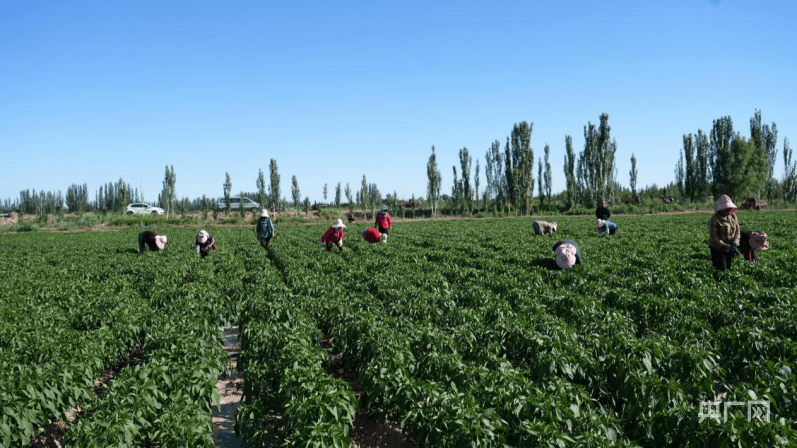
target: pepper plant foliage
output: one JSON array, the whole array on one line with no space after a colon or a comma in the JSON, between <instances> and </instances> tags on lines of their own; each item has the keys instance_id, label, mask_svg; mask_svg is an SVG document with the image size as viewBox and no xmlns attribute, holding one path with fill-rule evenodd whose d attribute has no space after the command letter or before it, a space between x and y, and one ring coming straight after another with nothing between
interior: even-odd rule
<instances>
[{"instance_id":1,"label":"pepper plant foliage","mask_svg":"<svg viewBox=\"0 0 797 448\"><path fill-rule=\"evenodd\" d=\"M248 228L211 229L219 248L202 261L191 248L196 229L159 229L170 238L165 251L137 256L136 231L71 234L0 235L0 244L10 256L0 257L6 281L0 284L1 403L0 445L23 447L51 415L59 417L71 406L87 404L87 415L66 434L70 446L208 446L215 379L223 365L219 330L225 320L240 324L245 403L236 416L236 431L254 445L346 447L357 408L399 421L419 446L441 447L568 446L786 446L797 437L797 383L793 374L797 340L794 258L797 235L794 212L738 212L742 227L768 232L771 247L750 264L737 259L733 270L721 273L712 269L707 244L707 215L616 217L621 231L616 237L598 237L591 217L559 217L556 236L534 236L529 218L396 223L387 244L370 244L347 232L344 251L323 252L316 241L327 225L284 227L265 253ZM727 391L723 402L766 401L770 406L769 421L748 421L745 414L730 410L727 421L700 417L700 403L712 400L721 388ZM129 348L139 342L146 348L143 364L121 374L93 398L92 379L121 360ZM578 241L585 263L565 272L548 269L558 237ZM356 399L349 385L332 375L329 350L358 378L362 395Z\"/></svg>"}]
</instances>

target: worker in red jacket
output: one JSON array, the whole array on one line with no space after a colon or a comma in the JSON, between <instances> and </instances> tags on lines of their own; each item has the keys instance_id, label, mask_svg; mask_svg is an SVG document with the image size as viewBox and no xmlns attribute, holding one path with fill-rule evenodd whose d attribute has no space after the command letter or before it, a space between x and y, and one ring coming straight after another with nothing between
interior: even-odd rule
<instances>
[{"instance_id":1,"label":"worker in red jacket","mask_svg":"<svg viewBox=\"0 0 797 448\"><path fill-rule=\"evenodd\" d=\"M383 234L388 234L392 224L391 218L386 205L382 205L379 212L376 216L375 227Z\"/></svg>"},{"instance_id":2,"label":"worker in red jacket","mask_svg":"<svg viewBox=\"0 0 797 448\"><path fill-rule=\"evenodd\" d=\"M336 223L332 226L325 232L321 238L321 244L326 246L327 251L331 251L333 246L336 245L341 251L343 248L343 242L344 230L346 227L343 223L341 219L337 219Z\"/></svg>"},{"instance_id":3,"label":"worker in red jacket","mask_svg":"<svg viewBox=\"0 0 797 448\"><path fill-rule=\"evenodd\" d=\"M371 228L367 228L362 231L362 235L367 242L372 243L382 243L386 242L387 238L387 233L380 233L377 229Z\"/></svg>"}]
</instances>

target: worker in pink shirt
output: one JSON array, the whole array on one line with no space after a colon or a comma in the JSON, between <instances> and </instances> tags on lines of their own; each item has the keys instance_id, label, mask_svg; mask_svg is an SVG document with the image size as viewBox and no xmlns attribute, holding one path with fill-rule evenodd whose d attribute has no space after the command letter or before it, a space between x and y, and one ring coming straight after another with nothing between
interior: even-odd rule
<instances>
[{"instance_id":1,"label":"worker in pink shirt","mask_svg":"<svg viewBox=\"0 0 797 448\"><path fill-rule=\"evenodd\" d=\"M332 226L325 232L321 238L321 244L326 246L327 251L331 251L333 246L336 245L341 251L343 248L343 242L344 230L346 227L343 223L341 219L337 219L336 223Z\"/></svg>"},{"instance_id":2,"label":"worker in pink shirt","mask_svg":"<svg viewBox=\"0 0 797 448\"><path fill-rule=\"evenodd\" d=\"M382 205L380 211L376 214L375 226L381 234L388 234L392 224L391 218L386 205Z\"/></svg>"},{"instance_id":3,"label":"worker in pink shirt","mask_svg":"<svg viewBox=\"0 0 797 448\"><path fill-rule=\"evenodd\" d=\"M387 233L380 233L377 229L371 228L367 228L362 231L362 235L367 242L372 243L382 243L386 242L387 238Z\"/></svg>"}]
</instances>

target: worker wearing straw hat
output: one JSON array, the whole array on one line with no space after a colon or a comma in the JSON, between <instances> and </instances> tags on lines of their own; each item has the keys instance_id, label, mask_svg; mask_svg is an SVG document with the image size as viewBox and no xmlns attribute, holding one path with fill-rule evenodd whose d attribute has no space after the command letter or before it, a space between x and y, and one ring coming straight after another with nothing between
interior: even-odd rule
<instances>
[{"instance_id":1,"label":"worker wearing straw hat","mask_svg":"<svg viewBox=\"0 0 797 448\"><path fill-rule=\"evenodd\" d=\"M726 270L731 268L733 255L737 253L740 241L740 226L735 213L736 206L728 195L722 195L715 207L715 213L709 222L709 243L713 266L718 270Z\"/></svg>"},{"instance_id":2,"label":"worker wearing straw hat","mask_svg":"<svg viewBox=\"0 0 797 448\"><path fill-rule=\"evenodd\" d=\"M339 217L334 225L329 228L323 235L321 238L321 244L326 246L327 251L331 251L334 244L341 250L343 249L343 244L344 230L346 227L343 223Z\"/></svg>"},{"instance_id":3,"label":"worker wearing straw hat","mask_svg":"<svg viewBox=\"0 0 797 448\"><path fill-rule=\"evenodd\" d=\"M256 234L257 238L261 245L264 249L268 249L271 239L274 235L274 229L272 221L271 221L267 210L262 210L260 217L257 222L255 229Z\"/></svg>"}]
</instances>

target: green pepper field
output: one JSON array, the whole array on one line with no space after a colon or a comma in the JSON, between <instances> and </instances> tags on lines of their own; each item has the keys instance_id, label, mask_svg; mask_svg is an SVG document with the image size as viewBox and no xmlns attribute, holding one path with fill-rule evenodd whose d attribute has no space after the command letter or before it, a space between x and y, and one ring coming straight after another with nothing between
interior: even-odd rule
<instances>
[{"instance_id":1,"label":"green pepper field","mask_svg":"<svg viewBox=\"0 0 797 448\"><path fill-rule=\"evenodd\" d=\"M138 227L104 232L0 234L0 440L0 447L27 447L31 437L70 408L85 405L86 415L66 433L66 447L149 446L211 446L211 406L227 357L222 348L222 326L229 323L240 326L241 352L238 367L244 379L245 402L236 415L236 430L251 446L332 447L350 446L348 431L359 407L399 422L419 447L634 447L790 446L797 438L797 221L796 212L737 212L742 228L767 232L770 245L753 264L736 257L732 271L716 272L707 249L709 215L617 216L618 236L597 236L594 217L542 218L559 224L554 236L534 236L529 218L395 222L386 244L367 244L359 234L366 224L347 227L343 251L321 249L318 240L329 225L278 225L268 252L257 243L252 226L209 227L218 248L202 261L192 247L198 228L158 226L150 228L170 239L164 252L138 254ZM563 271L548 269L554 242L572 238L579 243L585 264ZM116 376L95 398L92 383L136 346L143 347L143 363ZM329 346L349 371L356 372L362 393L358 401L347 382L331 375Z\"/></svg>"}]
</instances>

